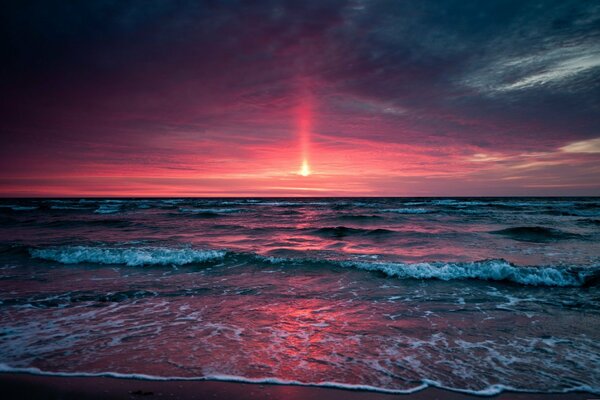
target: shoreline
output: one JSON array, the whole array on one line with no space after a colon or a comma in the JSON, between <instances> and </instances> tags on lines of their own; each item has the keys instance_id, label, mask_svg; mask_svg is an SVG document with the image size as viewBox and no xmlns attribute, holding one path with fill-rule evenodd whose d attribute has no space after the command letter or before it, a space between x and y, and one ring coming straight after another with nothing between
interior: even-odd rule
<instances>
[{"instance_id":1,"label":"shoreline","mask_svg":"<svg viewBox=\"0 0 600 400\"><path fill-rule=\"evenodd\" d=\"M514 392L506 391L495 395L487 396L468 394L430 387L410 394L397 394L355 389L264 383L246 383L211 380L175 380L165 381L110 377L92 377L39 375L21 372L0 372L0 391L5 399L36 399L89 400L106 399L110 400L127 399L201 399L205 398L216 399L322 399L347 400L390 400L394 398L403 398L409 400L461 400L489 398L503 400L585 400L598 398L600 396L587 392L556 393L552 394Z\"/></svg>"}]
</instances>

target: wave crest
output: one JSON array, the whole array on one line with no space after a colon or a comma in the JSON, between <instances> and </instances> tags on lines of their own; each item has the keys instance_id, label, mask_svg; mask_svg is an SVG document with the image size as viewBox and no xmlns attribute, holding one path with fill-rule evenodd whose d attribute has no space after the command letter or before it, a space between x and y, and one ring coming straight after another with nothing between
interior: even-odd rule
<instances>
[{"instance_id":1,"label":"wave crest","mask_svg":"<svg viewBox=\"0 0 600 400\"><path fill-rule=\"evenodd\" d=\"M364 270L382 272L388 276L403 279L424 279L457 280L472 279L496 281L508 281L525 285L538 286L583 286L591 276L593 271L577 270L550 266L540 267L524 267L514 265L504 260L485 260L481 261L458 263L417 263L413 264L395 263L353 262L342 262L342 266L359 268Z\"/></svg>"},{"instance_id":2,"label":"wave crest","mask_svg":"<svg viewBox=\"0 0 600 400\"><path fill-rule=\"evenodd\" d=\"M222 259L227 252L218 250L199 250L187 248L141 247L128 248L112 247L73 246L71 247L58 247L42 249L30 249L30 255L35 258L59 262L65 264L91 263L106 264L120 264L130 266L155 265L182 265L194 263L200 263Z\"/></svg>"},{"instance_id":3,"label":"wave crest","mask_svg":"<svg viewBox=\"0 0 600 400\"><path fill-rule=\"evenodd\" d=\"M404 389L387 388L365 384L350 384L333 381L305 382L274 377L264 377L254 378L234 375L218 374L210 374L190 377L182 376L162 376L137 373L105 372L63 372L45 371L35 367L13 367L5 363L0 363L0 373L18 373L42 376L73 377L106 377L110 378L161 381L211 381L234 382L252 384L268 384L301 386L330 388L346 390L354 390L392 394L412 394L433 387L454 392L483 396L494 396L507 391L525 393L545 393L549 394L560 393L583 392L598 394L600 391L597 387L581 384L577 386L563 388L557 391L533 391L502 384L493 384L478 390L447 386L437 381L429 379L423 379L414 382L415 387Z\"/></svg>"},{"instance_id":4,"label":"wave crest","mask_svg":"<svg viewBox=\"0 0 600 400\"><path fill-rule=\"evenodd\" d=\"M387 213L406 214L421 214L430 213L431 211L427 209L423 208L394 208L392 209L384 209L379 212Z\"/></svg>"},{"instance_id":5,"label":"wave crest","mask_svg":"<svg viewBox=\"0 0 600 400\"><path fill-rule=\"evenodd\" d=\"M490 232L490 233L509 237L515 240L530 242L545 242L577 238L582 236L574 233L567 232L554 228L550 228L539 226L520 226L518 227L513 227Z\"/></svg>"},{"instance_id":6,"label":"wave crest","mask_svg":"<svg viewBox=\"0 0 600 400\"><path fill-rule=\"evenodd\" d=\"M114 247L66 246L64 247L34 248L28 250L31 257L68 264L90 263L133 266L155 265L174 266L203 263L220 260L229 259L234 262L241 262L280 264L289 264L293 266L318 266L322 268L354 268L367 271L382 273L389 277L400 279L435 279L448 281L473 279L487 281L504 281L531 286L555 286L559 287L592 286L600 284L600 272L597 265L589 267L537 266L519 266L502 259L465 262L428 262L414 263L344 260L320 258L273 257L254 253L241 253L224 250L202 250L190 248L146 247Z\"/></svg>"}]
</instances>

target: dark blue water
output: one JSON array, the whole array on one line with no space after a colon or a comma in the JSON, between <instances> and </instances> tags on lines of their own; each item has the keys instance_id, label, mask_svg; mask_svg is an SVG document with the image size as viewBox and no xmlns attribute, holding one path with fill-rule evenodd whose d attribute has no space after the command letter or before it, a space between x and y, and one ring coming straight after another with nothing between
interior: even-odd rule
<instances>
[{"instance_id":1,"label":"dark blue water","mask_svg":"<svg viewBox=\"0 0 600 400\"><path fill-rule=\"evenodd\" d=\"M600 198L406 198L316 199L140 199L0 200L0 368L66 374L115 374L158 378L225 379L347 386L403 392L434 386L483 394L495 393L507 388L535 392L564 392L578 389L600 394Z\"/></svg>"}]
</instances>

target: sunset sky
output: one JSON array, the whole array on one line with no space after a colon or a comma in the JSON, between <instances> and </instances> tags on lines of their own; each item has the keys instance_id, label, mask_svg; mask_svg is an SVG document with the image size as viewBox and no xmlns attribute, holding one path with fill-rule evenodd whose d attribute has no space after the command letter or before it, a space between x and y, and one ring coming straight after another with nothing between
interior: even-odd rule
<instances>
[{"instance_id":1,"label":"sunset sky","mask_svg":"<svg viewBox=\"0 0 600 400\"><path fill-rule=\"evenodd\" d=\"M114 1L6 1L0 14L1 97L0 196L415 196L600 195L600 1L356 1Z\"/></svg>"}]
</instances>

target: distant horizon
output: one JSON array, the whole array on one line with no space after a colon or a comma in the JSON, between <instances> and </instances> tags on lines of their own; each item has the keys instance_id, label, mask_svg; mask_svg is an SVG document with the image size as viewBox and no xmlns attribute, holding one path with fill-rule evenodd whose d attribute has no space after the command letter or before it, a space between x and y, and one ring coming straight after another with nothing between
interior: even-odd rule
<instances>
[{"instance_id":1,"label":"distant horizon","mask_svg":"<svg viewBox=\"0 0 600 400\"><path fill-rule=\"evenodd\" d=\"M535 198L539 199L546 198L550 199L555 198L571 198L575 199L586 198L600 198L600 195L556 195L536 196L518 195L516 196L71 196L67 197L53 196L8 197L0 197L0 200L36 200L40 199L47 200L60 200L89 199L158 199L228 199L356 199L361 198L370 199L375 198L398 199L462 199L483 198L492 199L515 198Z\"/></svg>"}]
</instances>

